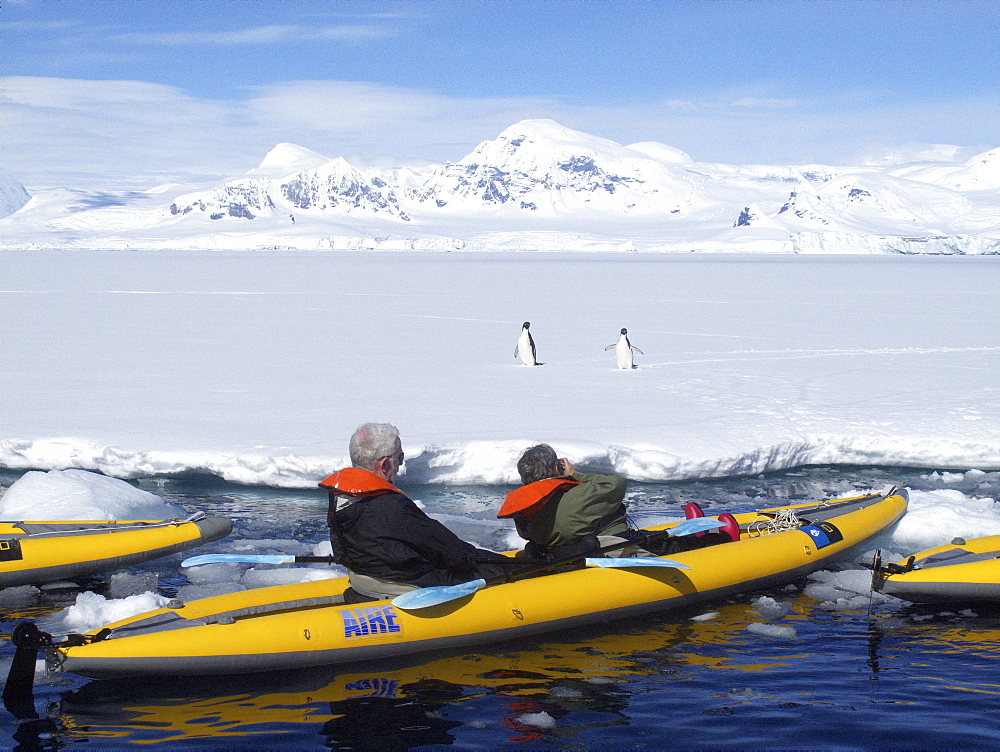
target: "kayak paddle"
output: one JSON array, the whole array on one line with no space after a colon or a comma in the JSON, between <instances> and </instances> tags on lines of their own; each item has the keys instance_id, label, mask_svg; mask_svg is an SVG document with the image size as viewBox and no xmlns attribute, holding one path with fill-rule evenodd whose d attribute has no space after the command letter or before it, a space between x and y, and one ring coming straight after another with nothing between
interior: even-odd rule
<instances>
[{"instance_id":1,"label":"kayak paddle","mask_svg":"<svg viewBox=\"0 0 1000 752\"><path fill-rule=\"evenodd\" d=\"M311 556L277 555L227 554L204 554L187 558L181 562L181 567L189 567L215 563L229 563L233 562L246 563L276 564L301 563L323 563L332 564L336 563L332 556Z\"/></svg>"},{"instance_id":2,"label":"kayak paddle","mask_svg":"<svg viewBox=\"0 0 1000 752\"><path fill-rule=\"evenodd\" d=\"M584 559L586 565L590 567L607 568L630 568L653 567L666 567L687 570L692 569L688 565L669 559L654 557L637 557L611 558L588 558Z\"/></svg>"},{"instance_id":3,"label":"kayak paddle","mask_svg":"<svg viewBox=\"0 0 1000 752\"><path fill-rule=\"evenodd\" d=\"M190 567L218 563L239 563L280 565L285 564L323 563L330 564L336 563L332 556L300 556L285 554L267 555L221 553L196 555L181 561L181 567ZM709 517L683 521L673 528L662 531L657 531L641 538L623 543L618 543L599 549L593 553L611 550L633 544L641 544L650 540L667 535L671 537L683 536L720 527L722 523ZM536 563L545 568L558 564L578 560L584 556L577 556L571 559L554 561L538 559L512 559L510 563L524 566ZM637 566L659 566L653 563ZM598 565L593 566L613 566L609 564Z\"/></svg>"}]
</instances>

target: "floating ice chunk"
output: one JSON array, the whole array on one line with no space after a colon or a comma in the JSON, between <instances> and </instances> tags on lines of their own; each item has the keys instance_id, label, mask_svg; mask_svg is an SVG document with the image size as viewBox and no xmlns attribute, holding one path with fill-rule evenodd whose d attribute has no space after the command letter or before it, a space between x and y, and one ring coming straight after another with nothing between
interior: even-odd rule
<instances>
[{"instance_id":1,"label":"floating ice chunk","mask_svg":"<svg viewBox=\"0 0 1000 752\"><path fill-rule=\"evenodd\" d=\"M316 556L333 556L332 544L329 539L326 539L313 546L309 555Z\"/></svg>"},{"instance_id":2,"label":"floating ice chunk","mask_svg":"<svg viewBox=\"0 0 1000 752\"><path fill-rule=\"evenodd\" d=\"M862 569L833 572L824 570L809 574L810 581L803 590L806 595L820 601L820 608L829 611L846 611L867 610L871 602L880 603L899 603L899 598L871 591L871 571Z\"/></svg>"},{"instance_id":3,"label":"floating ice chunk","mask_svg":"<svg viewBox=\"0 0 1000 752\"><path fill-rule=\"evenodd\" d=\"M241 582L247 589L251 589L276 585L284 585L329 578L343 576L343 572L339 572L332 570L325 571L321 569L305 568L281 568L277 569L249 569L244 575Z\"/></svg>"},{"instance_id":4,"label":"floating ice chunk","mask_svg":"<svg viewBox=\"0 0 1000 752\"><path fill-rule=\"evenodd\" d=\"M31 585L22 585L0 589L0 608L9 609L13 609L33 605L38 602L41 592L38 587Z\"/></svg>"},{"instance_id":5,"label":"floating ice chunk","mask_svg":"<svg viewBox=\"0 0 1000 752\"><path fill-rule=\"evenodd\" d=\"M840 571L820 570L809 575L809 579L818 582L823 583L844 593L855 594L868 594L871 588L871 572L863 569L851 569ZM816 598L810 591L811 585L807 585L806 594Z\"/></svg>"},{"instance_id":6,"label":"floating ice chunk","mask_svg":"<svg viewBox=\"0 0 1000 752\"><path fill-rule=\"evenodd\" d=\"M80 585L74 581L62 580L53 581L47 582L39 586L42 591L47 592L52 592L60 590L80 589Z\"/></svg>"},{"instance_id":7,"label":"floating ice chunk","mask_svg":"<svg viewBox=\"0 0 1000 752\"><path fill-rule=\"evenodd\" d=\"M839 598L835 600L827 600L819 605L823 610L835 612L840 611L862 611L867 609L871 601L868 597L862 596L856 596L847 598Z\"/></svg>"},{"instance_id":8,"label":"floating ice chunk","mask_svg":"<svg viewBox=\"0 0 1000 752\"><path fill-rule=\"evenodd\" d=\"M887 563L899 561L906 558L907 554L887 548L879 549L883 567ZM855 561L859 566L870 567L875 558L876 549L872 549L859 554L855 557Z\"/></svg>"},{"instance_id":9,"label":"floating ice chunk","mask_svg":"<svg viewBox=\"0 0 1000 752\"><path fill-rule=\"evenodd\" d=\"M521 724L546 729L550 729L556 727L556 722L554 718L546 712L543 711L538 713L528 713L517 716L516 721Z\"/></svg>"},{"instance_id":10,"label":"floating ice chunk","mask_svg":"<svg viewBox=\"0 0 1000 752\"><path fill-rule=\"evenodd\" d=\"M311 555L312 546L297 540L289 539L245 539L232 542L229 553L243 553L265 555L281 554L298 555Z\"/></svg>"},{"instance_id":11,"label":"floating ice chunk","mask_svg":"<svg viewBox=\"0 0 1000 752\"><path fill-rule=\"evenodd\" d=\"M793 639L797 637L797 633L795 629L791 627L754 622L747 625L746 629L751 633L766 636L782 639Z\"/></svg>"},{"instance_id":12,"label":"floating ice chunk","mask_svg":"<svg viewBox=\"0 0 1000 752\"><path fill-rule=\"evenodd\" d=\"M176 596L185 603L209 597L237 592L247 589L242 585L234 582L225 582L200 585L201 584L185 586L179 589Z\"/></svg>"},{"instance_id":13,"label":"floating ice chunk","mask_svg":"<svg viewBox=\"0 0 1000 752\"><path fill-rule=\"evenodd\" d=\"M142 520L182 518L187 515L181 508L166 502L159 496L136 487L125 481L81 470L28 471L9 488L0 500L0 518L7 520Z\"/></svg>"},{"instance_id":14,"label":"floating ice chunk","mask_svg":"<svg viewBox=\"0 0 1000 752\"><path fill-rule=\"evenodd\" d=\"M240 578L237 572L249 565L238 563L217 563L185 568L184 573L190 584L198 586L206 586L218 583L230 583Z\"/></svg>"},{"instance_id":15,"label":"floating ice chunk","mask_svg":"<svg viewBox=\"0 0 1000 752\"><path fill-rule=\"evenodd\" d=\"M719 613L717 610L709 612L691 617L690 621L706 621L714 619L718 617Z\"/></svg>"},{"instance_id":16,"label":"floating ice chunk","mask_svg":"<svg viewBox=\"0 0 1000 752\"><path fill-rule=\"evenodd\" d=\"M772 621L784 617L791 609L791 605L786 603L779 602L767 596L762 596L753 601L754 610L761 618L767 621Z\"/></svg>"},{"instance_id":17,"label":"floating ice chunk","mask_svg":"<svg viewBox=\"0 0 1000 752\"><path fill-rule=\"evenodd\" d=\"M65 631L86 632L110 623L165 606L168 601L164 596L151 592L110 600L97 593L86 591L78 595L75 603L54 616L61 621L62 627Z\"/></svg>"},{"instance_id":18,"label":"floating ice chunk","mask_svg":"<svg viewBox=\"0 0 1000 752\"><path fill-rule=\"evenodd\" d=\"M845 592L834 586L823 583L811 583L806 586L804 591L806 595L820 601L833 601L845 597Z\"/></svg>"},{"instance_id":19,"label":"floating ice chunk","mask_svg":"<svg viewBox=\"0 0 1000 752\"><path fill-rule=\"evenodd\" d=\"M302 569L302 577L301 581L313 581L343 577L347 576L347 571L339 568L333 568L326 569L319 566Z\"/></svg>"},{"instance_id":20,"label":"floating ice chunk","mask_svg":"<svg viewBox=\"0 0 1000 752\"><path fill-rule=\"evenodd\" d=\"M149 592L155 592L158 582L158 576L154 573L149 571L138 574L132 574L128 572L119 572L112 574L109 580L109 593L114 598L122 598Z\"/></svg>"}]
</instances>

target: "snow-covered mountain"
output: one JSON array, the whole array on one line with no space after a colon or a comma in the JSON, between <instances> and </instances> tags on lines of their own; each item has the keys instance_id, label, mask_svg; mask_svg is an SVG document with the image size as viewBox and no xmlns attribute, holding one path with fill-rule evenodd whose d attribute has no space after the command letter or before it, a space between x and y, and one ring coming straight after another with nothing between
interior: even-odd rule
<instances>
[{"instance_id":1,"label":"snow-covered mountain","mask_svg":"<svg viewBox=\"0 0 1000 752\"><path fill-rule=\"evenodd\" d=\"M23 185L5 171L0 170L0 218L8 216L16 212L29 202L31 197Z\"/></svg>"},{"instance_id":2,"label":"snow-covered mountain","mask_svg":"<svg viewBox=\"0 0 1000 752\"><path fill-rule=\"evenodd\" d=\"M497 139L483 142L466 158L435 170L418 190L410 192L409 197L421 204L433 203L436 208L453 212L478 212L503 208L512 213L528 212L550 217L577 213L598 212L624 216L681 214L706 204L700 187L705 178L682 167L662 161L644 152L565 128L553 121L523 121L503 131Z\"/></svg>"},{"instance_id":3,"label":"snow-covered mountain","mask_svg":"<svg viewBox=\"0 0 1000 752\"><path fill-rule=\"evenodd\" d=\"M962 162L946 160L854 166L796 165L730 165L699 163L677 148L654 142L626 145L566 128L550 120L528 120L513 125L460 160L424 170L402 169L387 171L362 169L293 144L279 144L245 175L206 189L179 193L163 186L144 193L82 197L75 192L47 192L3 220L2 244L9 247L72 246L106 247L459 249L729 251L836 253L1000 253L1000 148Z\"/></svg>"}]
</instances>

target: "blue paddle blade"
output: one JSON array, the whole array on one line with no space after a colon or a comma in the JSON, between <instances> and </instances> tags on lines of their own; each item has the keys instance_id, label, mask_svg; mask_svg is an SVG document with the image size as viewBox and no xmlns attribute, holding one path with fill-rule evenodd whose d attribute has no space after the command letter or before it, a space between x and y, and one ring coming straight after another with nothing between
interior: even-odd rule
<instances>
[{"instance_id":1,"label":"blue paddle blade","mask_svg":"<svg viewBox=\"0 0 1000 752\"><path fill-rule=\"evenodd\" d=\"M683 563L668 559L653 557L628 557L624 558L585 558L586 565L591 567L614 568L665 567L688 570L692 568Z\"/></svg>"},{"instance_id":2,"label":"blue paddle blade","mask_svg":"<svg viewBox=\"0 0 1000 752\"><path fill-rule=\"evenodd\" d=\"M260 555L238 554L205 554L187 558L181 562L181 567L188 567L216 563L228 563L232 562L247 563L279 564L294 563L296 557L292 555Z\"/></svg>"},{"instance_id":3,"label":"blue paddle blade","mask_svg":"<svg viewBox=\"0 0 1000 752\"><path fill-rule=\"evenodd\" d=\"M472 594L487 584L483 578L470 581L450 586L437 586L418 589L396 596L392 601L392 605L405 610L415 610L449 602Z\"/></svg>"},{"instance_id":4,"label":"blue paddle blade","mask_svg":"<svg viewBox=\"0 0 1000 752\"><path fill-rule=\"evenodd\" d=\"M722 527L723 523L716 519L711 517L696 517L679 523L668 531L669 537L678 537L711 530Z\"/></svg>"}]
</instances>

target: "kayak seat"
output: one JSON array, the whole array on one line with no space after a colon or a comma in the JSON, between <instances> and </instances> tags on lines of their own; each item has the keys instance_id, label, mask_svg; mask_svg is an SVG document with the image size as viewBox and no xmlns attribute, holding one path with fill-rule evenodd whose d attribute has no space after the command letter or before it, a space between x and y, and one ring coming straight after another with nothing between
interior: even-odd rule
<instances>
[{"instance_id":1,"label":"kayak seat","mask_svg":"<svg viewBox=\"0 0 1000 752\"><path fill-rule=\"evenodd\" d=\"M734 543L740 539L740 529L737 521L730 513L723 513L718 516L718 520L723 523L723 527L719 528L719 533L727 535Z\"/></svg>"},{"instance_id":2,"label":"kayak seat","mask_svg":"<svg viewBox=\"0 0 1000 752\"><path fill-rule=\"evenodd\" d=\"M628 538L618 536L604 535L599 535L598 539L601 548L603 548L617 544L622 544L621 548L605 551L599 555L608 558L625 558L637 556L653 556L653 553L632 543Z\"/></svg>"},{"instance_id":3,"label":"kayak seat","mask_svg":"<svg viewBox=\"0 0 1000 752\"><path fill-rule=\"evenodd\" d=\"M385 580L349 571L349 590L367 599L374 600L388 599L419 588L417 586ZM350 598L354 595L348 596L345 592L345 597Z\"/></svg>"}]
</instances>

